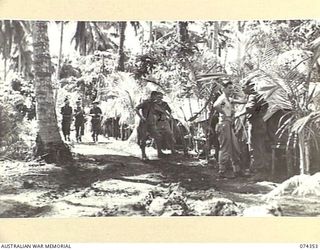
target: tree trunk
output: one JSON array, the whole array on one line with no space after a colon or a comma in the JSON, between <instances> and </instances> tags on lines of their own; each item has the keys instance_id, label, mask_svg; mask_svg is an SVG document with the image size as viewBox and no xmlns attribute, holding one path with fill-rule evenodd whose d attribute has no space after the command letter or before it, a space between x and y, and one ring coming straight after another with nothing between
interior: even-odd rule
<instances>
[{"instance_id":1,"label":"tree trunk","mask_svg":"<svg viewBox=\"0 0 320 250\"><path fill-rule=\"evenodd\" d=\"M306 165L305 174L308 174L309 176L310 172L310 164L311 164L310 160L311 156L310 151L310 145L308 140L306 140L305 143L305 149Z\"/></svg>"},{"instance_id":2,"label":"tree trunk","mask_svg":"<svg viewBox=\"0 0 320 250\"><path fill-rule=\"evenodd\" d=\"M178 22L178 30L180 43L181 41L182 43L188 41L189 37L188 35L188 31L187 26L188 28L188 22L180 22L182 21Z\"/></svg>"},{"instance_id":3,"label":"tree trunk","mask_svg":"<svg viewBox=\"0 0 320 250\"><path fill-rule=\"evenodd\" d=\"M212 49L215 55L217 54L218 50L218 34L219 26L218 21L215 21L214 24L214 32L213 36Z\"/></svg>"},{"instance_id":4,"label":"tree trunk","mask_svg":"<svg viewBox=\"0 0 320 250\"><path fill-rule=\"evenodd\" d=\"M303 131L298 134L299 145L299 149L300 169L300 174L303 175L305 174L306 166L306 159L305 148L305 144L304 131Z\"/></svg>"},{"instance_id":5,"label":"tree trunk","mask_svg":"<svg viewBox=\"0 0 320 250\"><path fill-rule=\"evenodd\" d=\"M152 44L154 42L153 31L153 24L151 20L149 23L149 40Z\"/></svg>"},{"instance_id":6,"label":"tree trunk","mask_svg":"<svg viewBox=\"0 0 320 250\"><path fill-rule=\"evenodd\" d=\"M124 65L125 56L124 51L124 47L125 35L126 25L127 25L125 21L121 21L123 22L119 22L120 34L119 54L118 66L118 68L117 66L118 71L123 71L125 70Z\"/></svg>"},{"instance_id":7,"label":"tree trunk","mask_svg":"<svg viewBox=\"0 0 320 250\"><path fill-rule=\"evenodd\" d=\"M8 58L4 57L4 83L6 81L7 73L7 59Z\"/></svg>"},{"instance_id":8,"label":"tree trunk","mask_svg":"<svg viewBox=\"0 0 320 250\"><path fill-rule=\"evenodd\" d=\"M22 73L22 50L20 46L19 47L18 62L18 73Z\"/></svg>"},{"instance_id":9,"label":"tree trunk","mask_svg":"<svg viewBox=\"0 0 320 250\"><path fill-rule=\"evenodd\" d=\"M58 58L57 73L57 80L61 79L60 78L60 71L61 67L62 55L63 39L64 31L64 22L62 21L61 20L60 36L60 42L59 47L60 45Z\"/></svg>"},{"instance_id":10,"label":"tree trunk","mask_svg":"<svg viewBox=\"0 0 320 250\"><path fill-rule=\"evenodd\" d=\"M65 22L61 21L60 36L59 53L58 58L58 62L56 74L56 80L57 80L54 93L54 98L56 104L58 93L59 85L58 81L60 80L60 73L62 57L63 38L64 30L64 23Z\"/></svg>"},{"instance_id":11,"label":"tree trunk","mask_svg":"<svg viewBox=\"0 0 320 250\"><path fill-rule=\"evenodd\" d=\"M52 72L51 65L51 60L49 52L49 42L47 30L47 22L41 21L35 21L32 26L33 48L33 63L35 75L34 83L35 83L36 104L36 109L38 124L38 129L36 155L42 157L47 163L67 163L72 161L72 156L70 150L62 141L57 124L57 120L53 95L53 91L51 79Z\"/></svg>"}]
</instances>

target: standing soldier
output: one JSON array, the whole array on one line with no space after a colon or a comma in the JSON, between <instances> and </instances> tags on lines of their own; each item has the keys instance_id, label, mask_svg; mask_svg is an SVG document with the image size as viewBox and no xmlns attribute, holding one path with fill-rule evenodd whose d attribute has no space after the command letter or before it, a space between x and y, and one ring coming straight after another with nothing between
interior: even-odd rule
<instances>
[{"instance_id":1,"label":"standing soldier","mask_svg":"<svg viewBox=\"0 0 320 250\"><path fill-rule=\"evenodd\" d=\"M97 101L93 101L93 106L90 110L91 121L92 129L92 137L94 142L98 142L98 136L100 133L101 121L102 117L102 113L101 109L97 106L99 102Z\"/></svg>"},{"instance_id":2,"label":"standing soldier","mask_svg":"<svg viewBox=\"0 0 320 250\"><path fill-rule=\"evenodd\" d=\"M157 123L156 125L158 130L162 136L161 136L168 145L172 153L173 154L177 153L176 152L174 147L175 143L174 135L171 127L170 120L171 118L172 120L172 114L171 116L172 111L170 107L167 102L163 101L163 93L159 92L157 92L155 109L155 113L158 117L157 118Z\"/></svg>"},{"instance_id":3,"label":"standing soldier","mask_svg":"<svg viewBox=\"0 0 320 250\"><path fill-rule=\"evenodd\" d=\"M266 124L263 119L268 107L266 102L262 98L254 89L253 83L249 79L243 86L243 92L248 96L248 100L245 106L245 110L235 116L238 117L243 115L247 115L248 121L249 146L251 158L250 170L257 175L253 176L257 180L264 180L267 176L267 164L268 162L266 156L266 143L267 129Z\"/></svg>"},{"instance_id":4,"label":"standing soldier","mask_svg":"<svg viewBox=\"0 0 320 250\"><path fill-rule=\"evenodd\" d=\"M138 143L141 149L142 153L142 157L143 159L147 159L146 153L145 152L146 142L148 138L148 134L149 135L155 140L155 143L157 148L158 158L163 157L164 154L163 154L161 150L160 143L161 136L159 132L156 127L157 117L155 113L155 104L157 100L157 96L158 92L156 91L152 91L149 99L146 100L141 103L137 106L136 106L135 110L137 114L140 118L140 121L137 130Z\"/></svg>"},{"instance_id":5,"label":"standing soldier","mask_svg":"<svg viewBox=\"0 0 320 250\"><path fill-rule=\"evenodd\" d=\"M84 131L85 115L84 109L81 106L81 102L79 98L76 102L76 107L74 110L75 121L76 137L77 142L81 142L81 136L84 135Z\"/></svg>"},{"instance_id":6,"label":"standing soldier","mask_svg":"<svg viewBox=\"0 0 320 250\"><path fill-rule=\"evenodd\" d=\"M219 121L216 127L216 131L218 135L219 145L220 143L219 156L219 177L226 178L234 178L238 176L244 176L240 169L240 150L238 142L233 129L233 122L234 108L232 103L233 99L230 97L233 91L233 86L231 81L229 81L223 85L223 92L216 101L213 106L219 113ZM227 170L231 162L231 164L233 171L230 175L227 174Z\"/></svg>"},{"instance_id":7,"label":"standing soldier","mask_svg":"<svg viewBox=\"0 0 320 250\"><path fill-rule=\"evenodd\" d=\"M69 101L67 97L64 101L65 103L65 105L61 108L62 120L62 129L64 137L66 141L70 141L70 129L72 117L72 109L69 105L70 102Z\"/></svg>"}]
</instances>

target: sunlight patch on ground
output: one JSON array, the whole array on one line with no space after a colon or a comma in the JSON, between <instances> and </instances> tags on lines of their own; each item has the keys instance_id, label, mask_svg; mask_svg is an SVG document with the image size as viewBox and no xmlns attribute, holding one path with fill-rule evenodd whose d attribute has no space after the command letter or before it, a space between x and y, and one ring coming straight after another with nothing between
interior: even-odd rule
<instances>
[{"instance_id":1,"label":"sunlight patch on ground","mask_svg":"<svg viewBox=\"0 0 320 250\"><path fill-rule=\"evenodd\" d=\"M87 188L82 191L75 193L71 193L58 200L52 204L53 208L49 214L46 214L46 217L68 217L91 216L102 210L104 207L117 207L122 208L139 203L146 197L149 192L155 188L153 185L142 183L136 183L131 181L119 180L109 180L107 181L101 181L95 182L92 186Z\"/></svg>"},{"instance_id":2,"label":"sunlight patch on ground","mask_svg":"<svg viewBox=\"0 0 320 250\"><path fill-rule=\"evenodd\" d=\"M39 201L39 197L40 197L49 191L39 191L31 190L33 191L28 191L22 192L19 194L1 195L0 198L1 201L9 200L13 200L18 202L31 204L32 205L34 206L43 205L43 201Z\"/></svg>"},{"instance_id":3,"label":"sunlight patch on ground","mask_svg":"<svg viewBox=\"0 0 320 250\"><path fill-rule=\"evenodd\" d=\"M130 142L126 141L116 140L112 138L109 139L102 136L99 137L99 142L94 144L90 139L83 140L83 143L72 143L73 147L73 152L80 154L87 155L104 155L108 154L109 155L132 156L136 157L141 158L141 151L139 146L135 143ZM149 159L153 160L154 159L158 159L156 149L149 147L146 148L146 153Z\"/></svg>"}]
</instances>

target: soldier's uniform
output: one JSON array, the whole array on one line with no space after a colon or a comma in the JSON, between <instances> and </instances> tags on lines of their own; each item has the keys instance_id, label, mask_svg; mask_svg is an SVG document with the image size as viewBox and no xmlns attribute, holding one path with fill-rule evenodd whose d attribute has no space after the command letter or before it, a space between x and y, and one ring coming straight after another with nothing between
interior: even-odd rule
<instances>
[{"instance_id":1,"label":"soldier's uniform","mask_svg":"<svg viewBox=\"0 0 320 250\"><path fill-rule=\"evenodd\" d=\"M84 109L80 106L79 106L74 109L75 123L76 134L76 138L78 142L80 141L81 143L81 136L85 135L84 134L84 131L85 115Z\"/></svg>"},{"instance_id":2,"label":"soldier's uniform","mask_svg":"<svg viewBox=\"0 0 320 250\"><path fill-rule=\"evenodd\" d=\"M135 109L138 113L139 115L139 110L141 110L144 119L140 119L139 124L137 131L138 143L142 151L142 158L146 159L147 158L145 152L146 142L149 136L151 136L155 141L156 147L157 145L157 150L158 156L160 156L164 153L161 152L160 141L161 136L158 130L156 125L157 121L157 116L155 113L155 99L151 98L150 98L137 105Z\"/></svg>"},{"instance_id":3,"label":"soldier's uniform","mask_svg":"<svg viewBox=\"0 0 320 250\"><path fill-rule=\"evenodd\" d=\"M168 115L169 114L171 114L171 109L166 101L157 101L155 105L155 113L157 116L157 120L156 126L161 136L164 140L166 145L173 151L173 154L175 152L174 147L175 141L174 136Z\"/></svg>"},{"instance_id":4,"label":"soldier's uniform","mask_svg":"<svg viewBox=\"0 0 320 250\"><path fill-rule=\"evenodd\" d=\"M147 119L145 121L141 120L140 119L139 126L141 130L140 133L141 139L147 139L148 135L148 134L153 138L158 141L160 138L160 134L158 130L156 125L157 117L155 114L154 110L155 106L155 102L149 99L148 99L136 106L136 110L142 110L142 116ZM143 134L142 132L143 129Z\"/></svg>"},{"instance_id":5,"label":"soldier's uniform","mask_svg":"<svg viewBox=\"0 0 320 250\"><path fill-rule=\"evenodd\" d=\"M214 104L214 107L219 106L226 114L219 113L219 121L216 127L216 131L218 135L219 145L220 143L219 154L219 174L223 176L231 162L232 169L235 174L239 173L240 169L239 164L240 166L240 150L238 142L233 129L233 123L232 116L234 111L233 106L228 97L224 94L220 95Z\"/></svg>"},{"instance_id":6,"label":"soldier's uniform","mask_svg":"<svg viewBox=\"0 0 320 250\"><path fill-rule=\"evenodd\" d=\"M100 134L101 120L102 111L101 110L97 105L96 107L92 107L90 110L90 114L92 115L91 121L92 131L92 137L94 142L97 142L98 140L98 135ZM93 102L96 103L98 102Z\"/></svg>"},{"instance_id":7,"label":"soldier's uniform","mask_svg":"<svg viewBox=\"0 0 320 250\"><path fill-rule=\"evenodd\" d=\"M61 108L62 120L62 130L65 140L71 141L70 140L70 129L72 118L72 109L69 105L68 100L65 100L66 104Z\"/></svg>"},{"instance_id":8,"label":"soldier's uniform","mask_svg":"<svg viewBox=\"0 0 320 250\"><path fill-rule=\"evenodd\" d=\"M263 119L263 115L264 116L267 109L267 105L256 92L251 92L248 97L248 101L245 106L246 112L248 116L249 147L251 155L251 170L256 171L266 171L268 161L266 157L266 143L267 129L266 124Z\"/></svg>"}]
</instances>

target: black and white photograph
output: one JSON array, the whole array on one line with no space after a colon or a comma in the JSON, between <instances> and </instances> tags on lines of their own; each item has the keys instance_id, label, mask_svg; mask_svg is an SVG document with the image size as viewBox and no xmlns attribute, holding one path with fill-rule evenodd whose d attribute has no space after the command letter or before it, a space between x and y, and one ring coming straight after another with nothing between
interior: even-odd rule
<instances>
[{"instance_id":1,"label":"black and white photograph","mask_svg":"<svg viewBox=\"0 0 320 250\"><path fill-rule=\"evenodd\" d=\"M320 20L312 19L279 20L203 21L65 21L2 20L0 26L0 218L147 217L198 216L271 217L320 217Z\"/></svg>"}]
</instances>

